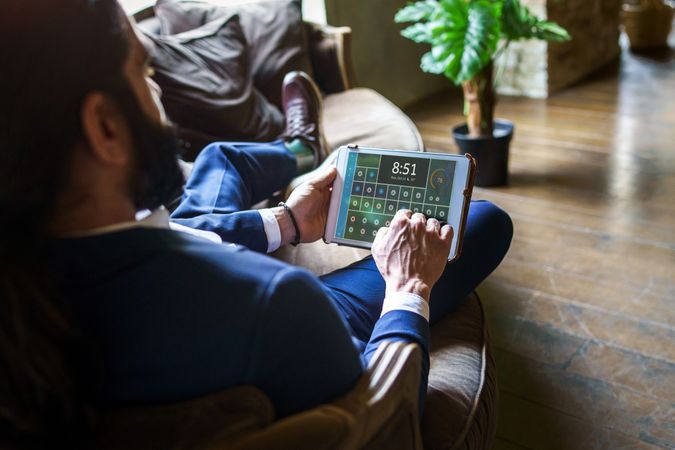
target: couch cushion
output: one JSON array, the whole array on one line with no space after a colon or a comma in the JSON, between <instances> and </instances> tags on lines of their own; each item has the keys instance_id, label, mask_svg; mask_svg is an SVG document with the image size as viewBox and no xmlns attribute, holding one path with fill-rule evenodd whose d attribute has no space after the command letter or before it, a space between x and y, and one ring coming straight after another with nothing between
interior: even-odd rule
<instances>
[{"instance_id":1,"label":"couch cushion","mask_svg":"<svg viewBox=\"0 0 675 450\"><path fill-rule=\"evenodd\" d=\"M322 275L344 267L369 255L369 250L360 249L342 246L338 246L334 244L327 245L321 241L308 244L301 244L296 247L290 246L285 246L278 249L272 256L294 265L307 268L317 275Z\"/></svg>"},{"instance_id":2,"label":"couch cushion","mask_svg":"<svg viewBox=\"0 0 675 450\"><path fill-rule=\"evenodd\" d=\"M374 90L366 88L355 88L343 92L326 96L323 102L323 126L325 135L330 147L334 149L352 143L361 145L415 151L424 151L424 145L417 129L410 119L396 106Z\"/></svg>"},{"instance_id":3,"label":"couch cushion","mask_svg":"<svg viewBox=\"0 0 675 450\"><path fill-rule=\"evenodd\" d=\"M494 436L496 420L496 370L490 348L485 319L480 301L473 293L462 306L432 327L431 332L431 363L425 408L422 420L422 434L425 450L474 449L489 448Z\"/></svg>"},{"instance_id":4,"label":"couch cushion","mask_svg":"<svg viewBox=\"0 0 675 450\"><path fill-rule=\"evenodd\" d=\"M182 128L199 131L224 139L271 140L283 130L284 118L280 111L253 87L245 38L236 15L220 17L198 28L169 36L148 34L153 44L149 50L155 72L153 78L163 90L163 103L170 118Z\"/></svg>"},{"instance_id":5,"label":"couch cushion","mask_svg":"<svg viewBox=\"0 0 675 450\"><path fill-rule=\"evenodd\" d=\"M311 75L312 71L305 28L301 14L301 2L297 0L217 0L207 3L196 1L174 0L159 0L156 7L156 14L166 19L162 25L162 31L168 34L178 33L200 26L223 15L238 14L249 50L251 70L255 85L274 106L281 107L281 88L284 75L292 70L301 70Z\"/></svg>"},{"instance_id":6,"label":"couch cushion","mask_svg":"<svg viewBox=\"0 0 675 450\"><path fill-rule=\"evenodd\" d=\"M159 20L159 34L166 35L172 35L182 33L200 27L210 21L219 18L213 12L214 6L204 3L196 3L177 0L157 0L155 7L155 15Z\"/></svg>"}]
</instances>

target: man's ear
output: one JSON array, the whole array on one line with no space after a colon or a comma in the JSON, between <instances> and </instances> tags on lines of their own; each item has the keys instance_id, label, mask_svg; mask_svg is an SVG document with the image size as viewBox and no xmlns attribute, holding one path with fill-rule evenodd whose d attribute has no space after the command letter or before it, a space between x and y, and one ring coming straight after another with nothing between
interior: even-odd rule
<instances>
[{"instance_id":1,"label":"man's ear","mask_svg":"<svg viewBox=\"0 0 675 450\"><path fill-rule=\"evenodd\" d=\"M116 104L108 96L98 92L94 92L87 95L82 105L81 116L83 133L92 156L104 164L121 166L127 164L131 155L130 149L131 139L127 123Z\"/></svg>"}]
</instances>

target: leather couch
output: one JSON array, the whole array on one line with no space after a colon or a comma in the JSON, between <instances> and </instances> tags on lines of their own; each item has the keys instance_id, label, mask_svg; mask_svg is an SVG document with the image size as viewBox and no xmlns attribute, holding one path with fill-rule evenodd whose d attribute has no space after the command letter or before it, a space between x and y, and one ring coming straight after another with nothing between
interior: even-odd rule
<instances>
[{"instance_id":1,"label":"leather couch","mask_svg":"<svg viewBox=\"0 0 675 450\"><path fill-rule=\"evenodd\" d=\"M487 326L480 299L473 293L460 308L432 328L431 367L423 417L418 418L416 393L419 380L419 349L414 346L390 343L383 346L354 390L333 402L282 420L275 420L273 407L262 391L250 386L242 386L178 404L133 408L107 412L101 423L98 447L106 449L244 449L490 449L495 435L497 394L496 373ZM323 106L323 127L328 143L333 149L348 143L420 151L425 151L422 139L414 124L400 109L372 89L353 87L349 57L350 29L305 23L309 40L309 52L316 81L325 95ZM319 275L349 264L366 255L368 251L317 243L279 249L274 255L290 263L306 267ZM152 11L143 11L135 18L142 24L152 16Z\"/></svg>"}]
</instances>

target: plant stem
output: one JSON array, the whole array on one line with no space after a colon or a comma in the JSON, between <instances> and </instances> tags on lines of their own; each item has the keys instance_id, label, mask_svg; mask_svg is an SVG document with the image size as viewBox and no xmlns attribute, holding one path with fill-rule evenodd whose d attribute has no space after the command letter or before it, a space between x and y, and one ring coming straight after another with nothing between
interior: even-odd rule
<instances>
[{"instance_id":1,"label":"plant stem","mask_svg":"<svg viewBox=\"0 0 675 450\"><path fill-rule=\"evenodd\" d=\"M466 108L467 122L470 137L492 137L493 133L493 117L495 97L493 84L492 80L493 76L493 64L491 61L483 70L470 80L462 84Z\"/></svg>"}]
</instances>

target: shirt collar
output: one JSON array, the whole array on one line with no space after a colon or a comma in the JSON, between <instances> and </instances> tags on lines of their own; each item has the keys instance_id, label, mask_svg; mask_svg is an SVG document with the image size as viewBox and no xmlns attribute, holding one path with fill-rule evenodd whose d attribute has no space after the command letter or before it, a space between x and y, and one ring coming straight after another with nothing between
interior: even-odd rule
<instances>
[{"instance_id":1,"label":"shirt collar","mask_svg":"<svg viewBox=\"0 0 675 450\"><path fill-rule=\"evenodd\" d=\"M152 228L169 229L169 214L165 207L161 206L153 211L147 210L141 210L136 213L136 220L108 225L87 230L65 233L60 237L84 237L93 236L136 228Z\"/></svg>"},{"instance_id":2,"label":"shirt collar","mask_svg":"<svg viewBox=\"0 0 675 450\"><path fill-rule=\"evenodd\" d=\"M211 241L219 244L223 242L221 237L216 233L209 231L191 228L177 223L173 223L169 221L169 214L165 206L161 206L153 211L145 209L137 212L135 221L122 222L79 232L72 232L61 235L61 237L72 238L96 236L104 234L137 228L171 229L175 231L179 231Z\"/></svg>"}]
</instances>

